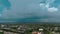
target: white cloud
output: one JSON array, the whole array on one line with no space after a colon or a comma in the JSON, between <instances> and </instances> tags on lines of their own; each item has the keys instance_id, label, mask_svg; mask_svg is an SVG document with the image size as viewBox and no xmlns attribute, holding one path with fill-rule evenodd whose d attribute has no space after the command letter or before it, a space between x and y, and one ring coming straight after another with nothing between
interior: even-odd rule
<instances>
[{"instance_id":1,"label":"white cloud","mask_svg":"<svg viewBox=\"0 0 60 34\"><path fill-rule=\"evenodd\" d=\"M44 3L40 3L40 7L43 7L45 4Z\"/></svg>"},{"instance_id":2,"label":"white cloud","mask_svg":"<svg viewBox=\"0 0 60 34\"><path fill-rule=\"evenodd\" d=\"M58 8L53 7L46 9L50 12L54 12L58 11Z\"/></svg>"},{"instance_id":3,"label":"white cloud","mask_svg":"<svg viewBox=\"0 0 60 34\"><path fill-rule=\"evenodd\" d=\"M40 7L44 9L48 9L46 10L50 12L54 12L58 11L58 8L52 7L50 7L50 4L48 4L40 3Z\"/></svg>"},{"instance_id":4,"label":"white cloud","mask_svg":"<svg viewBox=\"0 0 60 34\"><path fill-rule=\"evenodd\" d=\"M41 3L40 4L40 8L44 10L46 8L45 5L47 4Z\"/></svg>"},{"instance_id":5,"label":"white cloud","mask_svg":"<svg viewBox=\"0 0 60 34\"><path fill-rule=\"evenodd\" d=\"M46 4L45 7L48 8L49 8L49 4Z\"/></svg>"}]
</instances>

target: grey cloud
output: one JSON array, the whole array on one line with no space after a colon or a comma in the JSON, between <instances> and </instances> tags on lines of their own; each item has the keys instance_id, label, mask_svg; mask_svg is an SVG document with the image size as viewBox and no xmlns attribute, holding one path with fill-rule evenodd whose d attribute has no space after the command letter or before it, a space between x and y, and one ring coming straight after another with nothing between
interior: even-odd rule
<instances>
[{"instance_id":1,"label":"grey cloud","mask_svg":"<svg viewBox=\"0 0 60 34\"><path fill-rule=\"evenodd\" d=\"M46 9L41 9L40 5L39 7L40 3L41 2L44 0L8 0L11 2L11 6L12 5L10 10L7 10L3 11L2 17L5 18L26 18L35 17L39 17L41 19L35 19L39 21L44 21L48 22L55 21L57 22L59 19L60 21L60 19L57 18L60 18L60 12L59 11L57 12L52 12L52 13L47 11ZM52 19L53 17L53 21Z\"/></svg>"}]
</instances>

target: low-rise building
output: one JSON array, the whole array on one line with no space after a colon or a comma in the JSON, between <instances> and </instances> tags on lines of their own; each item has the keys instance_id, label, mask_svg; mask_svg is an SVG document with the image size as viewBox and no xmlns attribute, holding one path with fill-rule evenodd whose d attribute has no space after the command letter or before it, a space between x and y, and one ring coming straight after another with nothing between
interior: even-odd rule
<instances>
[{"instance_id":1,"label":"low-rise building","mask_svg":"<svg viewBox=\"0 0 60 34\"><path fill-rule=\"evenodd\" d=\"M38 32L37 31L33 31L32 34L38 34Z\"/></svg>"}]
</instances>

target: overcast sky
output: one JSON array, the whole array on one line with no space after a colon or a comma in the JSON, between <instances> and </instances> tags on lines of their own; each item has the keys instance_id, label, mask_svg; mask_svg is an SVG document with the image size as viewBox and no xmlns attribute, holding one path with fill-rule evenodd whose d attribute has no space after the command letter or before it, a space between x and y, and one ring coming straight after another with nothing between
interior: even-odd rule
<instances>
[{"instance_id":1,"label":"overcast sky","mask_svg":"<svg viewBox=\"0 0 60 34\"><path fill-rule=\"evenodd\" d=\"M25 19L26 21L30 21L28 20L32 21L36 20L34 21L45 22L60 22L60 9L59 11L60 7L60 0L9 0L9 1L11 5L10 9L11 8L10 10L5 9L5 10L1 12L3 12L1 16L0 17L1 18L7 19L12 18L13 18L16 19L14 18ZM31 18L31 19L30 20L30 18Z\"/></svg>"}]
</instances>

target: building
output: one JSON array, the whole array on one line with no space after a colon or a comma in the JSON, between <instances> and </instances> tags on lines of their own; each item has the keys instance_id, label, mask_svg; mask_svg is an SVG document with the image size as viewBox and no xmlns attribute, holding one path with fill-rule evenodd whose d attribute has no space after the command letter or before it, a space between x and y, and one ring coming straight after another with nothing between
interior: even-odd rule
<instances>
[{"instance_id":1,"label":"building","mask_svg":"<svg viewBox=\"0 0 60 34\"><path fill-rule=\"evenodd\" d=\"M37 31L33 31L32 34L38 34L38 32Z\"/></svg>"}]
</instances>

